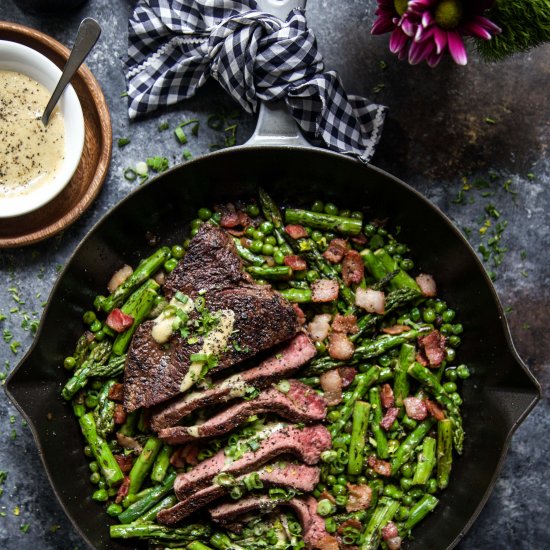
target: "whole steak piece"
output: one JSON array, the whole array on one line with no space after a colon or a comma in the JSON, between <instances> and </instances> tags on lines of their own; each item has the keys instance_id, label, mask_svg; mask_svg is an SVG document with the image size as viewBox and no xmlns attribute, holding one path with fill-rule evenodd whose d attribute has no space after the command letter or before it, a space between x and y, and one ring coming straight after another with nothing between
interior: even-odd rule
<instances>
[{"instance_id":1,"label":"whole steak piece","mask_svg":"<svg viewBox=\"0 0 550 550\"><path fill-rule=\"evenodd\" d=\"M217 366L208 372L215 373L232 366L296 335L299 325L293 306L267 285L257 285L245 271L231 238L224 230L205 223L191 241L187 253L167 279L164 286L165 295L170 300L178 291L194 299L200 296L204 298L206 308L212 312L228 310L233 311L234 319L231 337L218 359ZM152 336L154 321L147 321L140 326L133 337L126 359L124 382L124 405L127 411L133 411L140 407L150 407L180 394L182 382L189 369L191 354L201 352L201 340L193 344L176 333L165 343L158 343Z\"/></svg>"}]
</instances>

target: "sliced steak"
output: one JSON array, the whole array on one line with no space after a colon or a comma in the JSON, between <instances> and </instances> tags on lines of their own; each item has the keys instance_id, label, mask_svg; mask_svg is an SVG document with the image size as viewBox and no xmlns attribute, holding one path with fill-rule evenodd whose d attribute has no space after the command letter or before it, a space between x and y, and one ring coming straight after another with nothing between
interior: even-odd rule
<instances>
[{"instance_id":1,"label":"sliced steak","mask_svg":"<svg viewBox=\"0 0 550 550\"><path fill-rule=\"evenodd\" d=\"M248 452L238 459L229 463L223 449L212 457L200 463L194 468L188 472L179 474L174 483L174 491L179 500L183 500L195 492L209 485L218 473L224 472L237 476L253 471L277 456L285 454L292 454L307 464L312 465L317 463L322 452L329 449L331 445L331 436L327 429L321 424L301 429L294 426L286 426L271 433L261 441L258 449L254 452Z\"/></svg>"},{"instance_id":2,"label":"sliced steak","mask_svg":"<svg viewBox=\"0 0 550 550\"><path fill-rule=\"evenodd\" d=\"M269 512L279 506L288 506L292 508L298 517L303 529L303 537L307 549L322 549L321 542L326 539L328 534L325 528L325 521L317 512L317 501L312 496L297 497L287 500L272 499L267 496L251 496L234 502L224 503L210 509L210 513L213 520L223 525L234 524L235 519L244 514L254 511L265 513Z\"/></svg>"},{"instance_id":3,"label":"sliced steak","mask_svg":"<svg viewBox=\"0 0 550 550\"><path fill-rule=\"evenodd\" d=\"M289 380L289 390L284 394L276 385L264 390L254 400L241 402L230 407L199 425L193 426L178 426L161 429L159 433L159 438L172 445L185 443L200 438L221 436L247 421L250 416L267 413L275 413L290 421L298 423L312 423L321 421L326 417L327 401L306 385L296 380Z\"/></svg>"},{"instance_id":4,"label":"sliced steak","mask_svg":"<svg viewBox=\"0 0 550 550\"><path fill-rule=\"evenodd\" d=\"M247 390L266 388L272 383L290 375L316 355L316 349L305 333L299 333L292 340L273 355L261 362L258 366L215 383L210 389L188 393L174 401L156 408L151 417L152 428L156 431L173 426L184 417L198 409L232 400L246 395Z\"/></svg>"},{"instance_id":5,"label":"sliced steak","mask_svg":"<svg viewBox=\"0 0 550 550\"><path fill-rule=\"evenodd\" d=\"M312 492L319 481L320 473L319 468L300 464L285 463L265 466L257 472L259 479L264 486L292 488L305 492ZM224 496L230 491L231 487L224 487L214 484L206 488L198 491L188 498L167 509L160 511L157 516L158 521L167 525L174 525L197 510L214 501ZM246 475L236 477L236 483L243 483Z\"/></svg>"},{"instance_id":6,"label":"sliced steak","mask_svg":"<svg viewBox=\"0 0 550 550\"><path fill-rule=\"evenodd\" d=\"M256 285L244 269L231 238L224 230L209 224L204 224L192 240L187 253L166 280L164 287L166 297L170 299L179 291L195 300L199 294L204 297L206 308L210 311L230 310L235 314L231 339L218 358L218 365L209 372L214 373L234 365L295 335L299 327L297 316L291 304L267 285ZM149 407L179 394L181 386L190 365L190 355L201 350L202 340L190 346L187 339L174 334L167 343L160 344L151 336L154 320L141 324L132 339L125 366L125 381L124 403L127 411L132 411L140 407Z\"/></svg>"}]
</instances>

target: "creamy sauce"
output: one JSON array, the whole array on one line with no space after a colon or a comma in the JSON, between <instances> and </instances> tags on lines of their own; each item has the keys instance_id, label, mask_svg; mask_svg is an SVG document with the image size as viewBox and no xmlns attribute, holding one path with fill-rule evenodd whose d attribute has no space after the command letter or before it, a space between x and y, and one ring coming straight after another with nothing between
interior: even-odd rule
<instances>
[{"instance_id":1,"label":"creamy sauce","mask_svg":"<svg viewBox=\"0 0 550 550\"><path fill-rule=\"evenodd\" d=\"M55 109L50 118L49 124L45 127L40 120L44 109L50 97L45 87L27 76L13 71L0 70L0 196L15 196L28 194L37 187L51 182L64 161L64 122L59 107Z\"/></svg>"},{"instance_id":2,"label":"creamy sauce","mask_svg":"<svg viewBox=\"0 0 550 550\"><path fill-rule=\"evenodd\" d=\"M155 341L160 344L166 343L174 332L173 327L173 323L176 317L176 314L167 315L163 312L155 318L151 334ZM194 308L194 302L189 296L185 303L175 297L170 301L169 305L181 310L185 313L188 314L192 312Z\"/></svg>"}]
</instances>

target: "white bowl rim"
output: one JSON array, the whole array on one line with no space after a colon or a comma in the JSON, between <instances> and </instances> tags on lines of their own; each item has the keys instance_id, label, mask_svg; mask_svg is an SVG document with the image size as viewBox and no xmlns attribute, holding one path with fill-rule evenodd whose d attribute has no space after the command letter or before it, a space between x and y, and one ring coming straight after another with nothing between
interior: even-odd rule
<instances>
[{"instance_id":1,"label":"white bowl rim","mask_svg":"<svg viewBox=\"0 0 550 550\"><path fill-rule=\"evenodd\" d=\"M79 165L84 145L85 130L84 119L81 105L73 86L69 84L63 93L58 105L62 112L65 130L64 149L64 161L53 179L44 185L19 196L7 197L0 197L0 218L9 218L29 213L43 206L54 198L67 186ZM16 71L26 75L43 85L51 94L61 75L61 71L54 63L41 53L25 45L10 41L0 40L0 70L7 70Z\"/></svg>"}]
</instances>

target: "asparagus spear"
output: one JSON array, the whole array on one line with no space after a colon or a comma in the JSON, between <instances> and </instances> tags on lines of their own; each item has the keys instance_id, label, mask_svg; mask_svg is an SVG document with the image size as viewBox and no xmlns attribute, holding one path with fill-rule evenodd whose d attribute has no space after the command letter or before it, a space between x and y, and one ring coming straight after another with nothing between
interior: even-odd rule
<instances>
[{"instance_id":1,"label":"asparagus spear","mask_svg":"<svg viewBox=\"0 0 550 550\"><path fill-rule=\"evenodd\" d=\"M419 424L406 438L400 445L391 461L391 471L392 475L395 475L401 466L410 459L415 448L420 444L431 429L436 421L432 418L428 418Z\"/></svg>"},{"instance_id":2,"label":"asparagus spear","mask_svg":"<svg viewBox=\"0 0 550 550\"><path fill-rule=\"evenodd\" d=\"M409 390L408 369L415 359L416 351L414 346L405 343L401 347L399 356L394 373L394 383L393 390L396 407L403 407L403 401L409 394Z\"/></svg>"},{"instance_id":3,"label":"asparagus spear","mask_svg":"<svg viewBox=\"0 0 550 550\"><path fill-rule=\"evenodd\" d=\"M72 401L73 412L77 418L79 418L86 413L86 409L84 401L85 401L85 397L83 392L80 392Z\"/></svg>"},{"instance_id":4,"label":"asparagus spear","mask_svg":"<svg viewBox=\"0 0 550 550\"><path fill-rule=\"evenodd\" d=\"M444 489L448 486L452 463L452 435L453 431L452 422L450 419L445 419L438 422L437 458L437 476L438 486L440 489Z\"/></svg>"},{"instance_id":5,"label":"asparagus spear","mask_svg":"<svg viewBox=\"0 0 550 550\"><path fill-rule=\"evenodd\" d=\"M274 227L274 231L273 231L279 246L283 245L286 241L284 234L283 222L281 213L276 204L263 188L259 188L259 198L261 207L265 217L267 220L271 221Z\"/></svg>"},{"instance_id":6,"label":"asparagus spear","mask_svg":"<svg viewBox=\"0 0 550 550\"><path fill-rule=\"evenodd\" d=\"M398 266L397 262L389 254L385 249L382 248L375 251L374 255L379 259L385 270L389 273L397 270L397 274L392 279L389 284L393 288L409 288L415 290L420 294L420 288L414 279Z\"/></svg>"},{"instance_id":7,"label":"asparagus spear","mask_svg":"<svg viewBox=\"0 0 550 550\"><path fill-rule=\"evenodd\" d=\"M418 461L413 480L413 485L425 485L430 477L433 469L436 463L436 440L431 437L426 437L423 442L421 451L417 456Z\"/></svg>"},{"instance_id":8,"label":"asparagus spear","mask_svg":"<svg viewBox=\"0 0 550 550\"><path fill-rule=\"evenodd\" d=\"M119 431L122 435L128 436L130 437L134 435L139 417L139 411L137 410L131 412L127 414L126 420L121 427Z\"/></svg>"},{"instance_id":9,"label":"asparagus spear","mask_svg":"<svg viewBox=\"0 0 550 550\"><path fill-rule=\"evenodd\" d=\"M435 509L439 501L434 495L426 494L410 508L409 516L403 528L404 535L408 535L411 529L424 518L427 514Z\"/></svg>"},{"instance_id":10,"label":"asparagus spear","mask_svg":"<svg viewBox=\"0 0 550 550\"><path fill-rule=\"evenodd\" d=\"M147 441L141 453L135 462L129 474L130 484L128 494L134 494L138 492L145 478L153 466L155 459L163 444L160 440L155 437L150 437Z\"/></svg>"},{"instance_id":11,"label":"asparagus spear","mask_svg":"<svg viewBox=\"0 0 550 550\"><path fill-rule=\"evenodd\" d=\"M289 279L292 275L292 271L291 267L287 266L275 266L271 267L267 266L252 266L247 268L248 273L250 273L254 278L276 280L284 280Z\"/></svg>"},{"instance_id":12,"label":"asparagus spear","mask_svg":"<svg viewBox=\"0 0 550 550\"><path fill-rule=\"evenodd\" d=\"M364 459L363 451L364 451L369 420L370 404L363 401L355 401L353 409L353 414L351 438L349 450L348 471L349 475L359 475L362 471Z\"/></svg>"},{"instance_id":13,"label":"asparagus spear","mask_svg":"<svg viewBox=\"0 0 550 550\"><path fill-rule=\"evenodd\" d=\"M440 383L431 371L417 362L414 362L408 370L409 374L419 381L423 387L429 390L438 402L446 408L453 423L453 441L455 448L460 455L462 453L463 447L464 432L462 426L462 421L458 406L452 400L445 391Z\"/></svg>"},{"instance_id":14,"label":"asparagus spear","mask_svg":"<svg viewBox=\"0 0 550 550\"><path fill-rule=\"evenodd\" d=\"M122 307L121 311L134 319L132 326L122 333L118 334L113 345L113 354L121 356L125 353L133 335L140 323L147 317L154 305L157 297L157 292L160 287L154 280L149 279L140 287L134 292Z\"/></svg>"},{"instance_id":15,"label":"asparagus spear","mask_svg":"<svg viewBox=\"0 0 550 550\"><path fill-rule=\"evenodd\" d=\"M234 241L237 252L241 258L242 258L246 261L254 266L262 266L265 262L262 257L255 254L248 249L242 245L240 239L236 237L233 237L233 241Z\"/></svg>"},{"instance_id":16,"label":"asparagus spear","mask_svg":"<svg viewBox=\"0 0 550 550\"><path fill-rule=\"evenodd\" d=\"M311 296L312 294L310 289L301 289L292 288L279 291L282 296L291 302L298 303L306 303L311 302Z\"/></svg>"},{"instance_id":17,"label":"asparagus spear","mask_svg":"<svg viewBox=\"0 0 550 550\"><path fill-rule=\"evenodd\" d=\"M206 545L199 541L194 541L187 545L187 550L212 550L212 548Z\"/></svg>"},{"instance_id":18,"label":"asparagus spear","mask_svg":"<svg viewBox=\"0 0 550 550\"><path fill-rule=\"evenodd\" d=\"M314 228L329 231L335 231L347 235L357 235L361 232L362 226L362 220L353 218L350 218L298 209L289 209L287 208L285 212L285 221L289 224L299 224L308 226Z\"/></svg>"},{"instance_id":19,"label":"asparagus spear","mask_svg":"<svg viewBox=\"0 0 550 550\"><path fill-rule=\"evenodd\" d=\"M385 497L381 497L379 502L363 534L364 543L360 546L361 550L376 550L379 545L381 537L381 531L384 526L393 519L400 505L399 501Z\"/></svg>"},{"instance_id":20,"label":"asparagus spear","mask_svg":"<svg viewBox=\"0 0 550 550\"><path fill-rule=\"evenodd\" d=\"M108 398L110 388L115 384L115 380L111 379L106 382L101 389L98 396L98 403L93 412L96 428L99 435L104 438L113 431L115 426L114 423L115 402Z\"/></svg>"},{"instance_id":21,"label":"asparagus spear","mask_svg":"<svg viewBox=\"0 0 550 550\"><path fill-rule=\"evenodd\" d=\"M89 350L89 345L93 340L90 332L86 332L78 339L73 357L75 358L75 367L77 371L84 361Z\"/></svg>"},{"instance_id":22,"label":"asparagus spear","mask_svg":"<svg viewBox=\"0 0 550 550\"><path fill-rule=\"evenodd\" d=\"M372 411L371 422L371 427L377 446L376 445L377 454L380 458L385 459L389 457L387 438L385 432L380 425L380 423L383 417L383 413L380 395L380 391L378 387L374 387L369 390L369 399Z\"/></svg>"},{"instance_id":23,"label":"asparagus spear","mask_svg":"<svg viewBox=\"0 0 550 550\"><path fill-rule=\"evenodd\" d=\"M167 496L163 499L157 504L151 508L134 521L142 523L152 522L156 521L156 517L159 512L164 509L171 507L177 503L177 498L174 493Z\"/></svg>"},{"instance_id":24,"label":"asparagus spear","mask_svg":"<svg viewBox=\"0 0 550 550\"><path fill-rule=\"evenodd\" d=\"M156 482L162 482L166 476L168 468L170 464L170 459L173 449L170 445L165 444L160 451L157 456L152 469L151 474L151 479Z\"/></svg>"},{"instance_id":25,"label":"asparagus spear","mask_svg":"<svg viewBox=\"0 0 550 550\"><path fill-rule=\"evenodd\" d=\"M115 308L121 306L129 295L138 287L155 273L170 257L171 253L169 247L162 247L149 257L140 263L140 264L128 279L118 287L111 295L100 302L100 306L107 314Z\"/></svg>"},{"instance_id":26,"label":"asparagus spear","mask_svg":"<svg viewBox=\"0 0 550 550\"><path fill-rule=\"evenodd\" d=\"M109 486L113 486L118 484L123 481L124 476L109 447L105 440L98 435L94 418L91 412L80 417L79 421L83 435L87 441L106 481Z\"/></svg>"},{"instance_id":27,"label":"asparagus spear","mask_svg":"<svg viewBox=\"0 0 550 550\"><path fill-rule=\"evenodd\" d=\"M110 534L111 538L119 538L126 539L130 538L149 539L155 539L159 541L175 541L188 542L200 538L209 536L211 529L207 524L192 524L177 528L172 528L152 523L147 524L143 523L134 523L123 525L110 525Z\"/></svg>"},{"instance_id":28,"label":"asparagus spear","mask_svg":"<svg viewBox=\"0 0 550 550\"><path fill-rule=\"evenodd\" d=\"M379 281L383 280L388 275L388 271L384 267L379 259L374 254L370 249L365 249L360 252L363 262L365 266L376 280Z\"/></svg>"}]
</instances>

